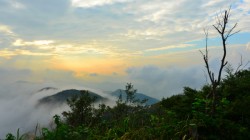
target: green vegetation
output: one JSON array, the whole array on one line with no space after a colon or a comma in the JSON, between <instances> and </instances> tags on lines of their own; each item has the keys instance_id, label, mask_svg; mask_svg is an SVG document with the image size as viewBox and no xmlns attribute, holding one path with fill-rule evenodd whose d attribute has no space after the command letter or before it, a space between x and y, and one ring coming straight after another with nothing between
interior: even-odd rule
<instances>
[{"instance_id":1,"label":"green vegetation","mask_svg":"<svg viewBox=\"0 0 250 140\"><path fill-rule=\"evenodd\" d=\"M206 95L210 92L211 88L207 84L200 90L195 90L185 86L183 93L164 99L160 102L151 106L144 105L145 101L141 101L134 98L134 94L136 91L131 84L127 84L125 92L128 96L124 102L121 97L116 101L116 105L112 108L103 104L99 105L99 108L94 108L93 105L95 98L90 96L87 91L82 91L81 95L68 100L68 104L71 110L67 112L63 112L63 117L57 116L59 115L54 116L54 122L56 125L55 129L42 128L40 136L37 136L33 139L40 140L54 140L99 139L109 140L118 139L173 139L246 139L250 139L250 112L247 111L250 104L250 69L246 70L241 70L234 74L230 73L221 82L217 90L218 98L216 98L216 109L213 116L208 111L213 106L207 105L212 103L211 99L207 99ZM20 140L23 136L20 137L18 132L16 137L10 133L6 137L7 140Z\"/></svg>"}]
</instances>

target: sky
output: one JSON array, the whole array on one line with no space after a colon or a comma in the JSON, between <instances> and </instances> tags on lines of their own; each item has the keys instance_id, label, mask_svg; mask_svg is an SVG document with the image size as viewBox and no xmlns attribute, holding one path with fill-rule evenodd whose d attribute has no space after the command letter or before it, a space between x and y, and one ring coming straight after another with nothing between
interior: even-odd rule
<instances>
[{"instance_id":1,"label":"sky","mask_svg":"<svg viewBox=\"0 0 250 140\"><path fill-rule=\"evenodd\" d=\"M17 83L40 84L44 84L56 86L79 86L108 91L113 91L119 88L124 88L126 84L131 82L140 92L159 99L180 93L185 85L194 88L198 88L207 83L205 69L201 54L198 50L204 51L205 46L203 29L207 29L209 34L208 46L209 52L210 64L215 73L218 68L222 53L221 42L218 35L212 25L216 24L216 16L231 6L231 10L229 28L236 23L239 23L235 31L241 30L239 33L229 38L227 43L228 47L228 54L227 59L232 66L236 68L240 61L241 55L245 64L250 60L250 0L136 0L17 0L0 0L0 87ZM1 96L8 93L6 90ZM17 90L13 88L10 90Z\"/></svg>"},{"instance_id":2,"label":"sky","mask_svg":"<svg viewBox=\"0 0 250 140\"><path fill-rule=\"evenodd\" d=\"M227 60L233 69L237 69L242 59L242 68L248 68L250 59L250 0L121 0L0 0L0 122L0 139L10 132L15 133L19 127L21 133L33 130L38 124L42 126L48 124L54 114L59 114L68 107L64 106L56 109L49 107L36 108L37 100L65 89L86 89L101 93L125 88L126 83L132 83L139 92L158 99L176 94L182 93L183 87L187 86L195 89L199 89L209 82L202 56L200 51L205 51L205 38L204 29L208 31L208 37L209 63L213 72L217 75L223 51L219 35L213 27L216 23L217 17L220 17L222 12L231 6L228 28L237 23L235 30L240 32L230 37L227 42ZM56 91L38 91L45 87L56 87Z\"/></svg>"}]
</instances>

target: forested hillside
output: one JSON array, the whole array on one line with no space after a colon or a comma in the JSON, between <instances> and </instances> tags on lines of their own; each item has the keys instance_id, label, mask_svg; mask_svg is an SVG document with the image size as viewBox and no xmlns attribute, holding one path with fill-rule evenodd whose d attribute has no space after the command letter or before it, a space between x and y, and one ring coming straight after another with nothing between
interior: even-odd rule
<instances>
[{"instance_id":1,"label":"forested hillside","mask_svg":"<svg viewBox=\"0 0 250 140\"><path fill-rule=\"evenodd\" d=\"M129 96L124 100L120 97L114 107L110 107L103 104L99 105L99 108L94 108L92 104L93 104L96 98L89 95L87 91L81 93L81 96L68 100L68 104L71 110L67 112L63 112L63 118L58 115L54 116L55 128L38 128L34 134L27 134L19 135L8 134L6 137L7 140L18 139L31 138L39 140L55 140L98 139L170 139L250 139L250 114L249 110L250 102L250 69L246 70L242 70L234 74L229 72L218 88L218 97L216 100L216 111L211 115L211 99L207 99L206 96L211 90L209 85L204 85L202 89L198 90L187 87L185 87L182 94L175 95L165 99L158 103L151 106L146 106L145 104L146 100L137 100L134 95L136 91L132 84L127 84L125 92Z\"/></svg>"}]
</instances>

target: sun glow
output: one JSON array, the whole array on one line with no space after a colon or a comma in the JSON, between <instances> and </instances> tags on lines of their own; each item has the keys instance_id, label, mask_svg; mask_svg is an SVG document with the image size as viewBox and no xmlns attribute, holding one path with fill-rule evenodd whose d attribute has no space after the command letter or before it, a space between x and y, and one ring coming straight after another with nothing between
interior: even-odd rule
<instances>
[{"instance_id":1,"label":"sun glow","mask_svg":"<svg viewBox=\"0 0 250 140\"><path fill-rule=\"evenodd\" d=\"M116 58L101 56L99 58L95 58L90 56L75 56L67 57L69 56L65 56L56 58L53 60L54 64L52 67L53 67L56 69L60 69L64 70L73 71L77 77L83 77L90 74L91 73L96 73L102 75L110 75L115 72L118 72L122 74L126 66L124 60Z\"/></svg>"}]
</instances>

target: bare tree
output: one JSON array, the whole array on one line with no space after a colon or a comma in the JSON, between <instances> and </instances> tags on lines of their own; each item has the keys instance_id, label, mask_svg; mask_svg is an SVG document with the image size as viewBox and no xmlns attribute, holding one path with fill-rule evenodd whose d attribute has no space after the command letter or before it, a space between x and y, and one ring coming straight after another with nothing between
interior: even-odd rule
<instances>
[{"instance_id":1,"label":"bare tree","mask_svg":"<svg viewBox=\"0 0 250 140\"><path fill-rule=\"evenodd\" d=\"M208 31L206 30L203 31L205 32L206 46L205 53L201 52L203 56L203 61L204 59L206 69L211 83L211 88L210 92L207 96L207 99L211 99L212 103L211 104L211 108L210 113L213 115L215 111L216 107L216 103L217 93L216 91L221 82L221 78L223 69L227 64L228 63L226 60L227 49L227 45L226 43L228 38L233 35L239 32L240 31L233 32L237 25L237 23L235 23L232 27L228 29L228 25L230 13L230 9L231 9L230 7L229 9L224 11L224 13L222 13L219 15L217 15L217 21L215 25L212 26L216 29L216 30L220 36L221 40L222 40L223 54L221 61L220 66L218 73L218 77L215 77L214 72L211 71L209 63L208 54Z\"/></svg>"},{"instance_id":2,"label":"bare tree","mask_svg":"<svg viewBox=\"0 0 250 140\"><path fill-rule=\"evenodd\" d=\"M237 68L234 73L235 75L237 73L246 67L250 62L250 61L247 61L243 67L243 59L241 54L240 57L241 55L240 59L240 63L239 63Z\"/></svg>"}]
</instances>

